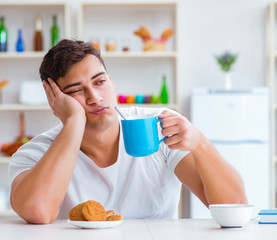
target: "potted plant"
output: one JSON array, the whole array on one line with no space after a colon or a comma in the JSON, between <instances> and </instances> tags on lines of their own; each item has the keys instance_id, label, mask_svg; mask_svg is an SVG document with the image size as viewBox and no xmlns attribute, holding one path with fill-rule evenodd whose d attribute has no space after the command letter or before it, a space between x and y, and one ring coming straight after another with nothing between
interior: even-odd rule
<instances>
[{"instance_id":1,"label":"potted plant","mask_svg":"<svg viewBox=\"0 0 277 240\"><path fill-rule=\"evenodd\" d=\"M227 89L231 89L232 87L230 72L234 63L235 63L237 58L237 54L233 54L227 51L221 55L217 56L216 55L216 59L219 65L220 65L220 69L225 73L225 88Z\"/></svg>"}]
</instances>

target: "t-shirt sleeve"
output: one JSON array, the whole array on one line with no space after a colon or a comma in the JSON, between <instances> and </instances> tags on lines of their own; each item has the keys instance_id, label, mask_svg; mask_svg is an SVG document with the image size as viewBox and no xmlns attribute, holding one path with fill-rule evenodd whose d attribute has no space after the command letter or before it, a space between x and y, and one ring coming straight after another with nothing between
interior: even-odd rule
<instances>
[{"instance_id":1,"label":"t-shirt sleeve","mask_svg":"<svg viewBox=\"0 0 277 240\"><path fill-rule=\"evenodd\" d=\"M37 162L41 159L44 154L48 149L52 142L51 140L46 138L42 136L37 136L39 137L36 137L19 148L17 152L11 158L8 170L9 180L10 186L14 180L18 175L24 171L28 170L35 166Z\"/></svg>"},{"instance_id":2,"label":"t-shirt sleeve","mask_svg":"<svg viewBox=\"0 0 277 240\"><path fill-rule=\"evenodd\" d=\"M168 167L173 174L177 165L189 152L189 151L171 150L170 150L166 144L162 143L161 145L162 151L165 156L163 156L165 160Z\"/></svg>"},{"instance_id":3,"label":"t-shirt sleeve","mask_svg":"<svg viewBox=\"0 0 277 240\"><path fill-rule=\"evenodd\" d=\"M161 145L163 155L164 154L163 158L165 159L167 165L170 170L173 174L177 165L189 152L189 151L172 150L168 148L168 147L164 142ZM181 115L181 114L171 109L164 108L160 108L158 113L157 115L161 114L164 110L166 110L172 112L176 114ZM161 135L161 131L162 131L160 124L158 126L159 139L163 138L164 136Z\"/></svg>"}]
</instances>

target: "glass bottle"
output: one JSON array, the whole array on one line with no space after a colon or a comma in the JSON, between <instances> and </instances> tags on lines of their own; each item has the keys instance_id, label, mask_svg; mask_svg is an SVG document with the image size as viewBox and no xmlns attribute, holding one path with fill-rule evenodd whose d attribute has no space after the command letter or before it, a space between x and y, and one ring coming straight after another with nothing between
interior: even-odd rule
<instances>
[{"instance_id":1,"label":"glass bottle","mask_svg":"<svg viewBox=\"0 0 277 240\"><path fill-rule=\"evenodd\" d=\"M51 45L52 47L56 45L58 43L59 39L59 29L57 25L57 17L55 14L53 17L53 24L51 30Z\"/></svg>"},{"instance_id":2,"label":"glass bottle","mask_svg":"<svg viewBox=\"0 0 277 240\"><path fill-rule=\"evenodd\" d=\"M38 16L37 18L36 16L35 27L34 44L34 51L42 51L43 49L43 45L42 28L42 21L40 16Z\"/></svg>"},{"instance_id":3,"label":"glass bottle","mask_svg":"<svg viewBox=\"0 0 277 240\"><path fill-rule=\"evenodd\" d=\"M160 102L163 104L167 104L168 102L168 92L166 80L166 77L165 74L162 78L162 86L160 96Z\"/></svg>"},{"instance_id":4,"label":"glass bottle","mask_svg":"<svg viewBox=\"0 0 277 240\"><path fill-rule=\"evenodd\" d=\"M24 50L24 44L22 36L22 31L20 28L18 31L18 37L16 45L16 51L19 52L23 52Z\"/></svg>"},{"instance_id":5,"label":"glass bottle","mask_svg":"<svg viewBox=\"0 0 277 240\"><path fill-rule=\"evenodd\" d=\"M106 41L105 47L106 51L107 51L111 52L116 51L116 40L113 38L108 38Z\"/></svg>"},{"instance_id":6,"label":"glass bottle","mask_svg":"<svg viewBox=\"0 0 277 240\"><path fill-rule=\"evenodd\" d=\"M4 17L1 17L0 22L0 52L6 52L7 50L7 40L8 42L7 27L6 29L5 24Z\"/></svg>"}]
</instances>

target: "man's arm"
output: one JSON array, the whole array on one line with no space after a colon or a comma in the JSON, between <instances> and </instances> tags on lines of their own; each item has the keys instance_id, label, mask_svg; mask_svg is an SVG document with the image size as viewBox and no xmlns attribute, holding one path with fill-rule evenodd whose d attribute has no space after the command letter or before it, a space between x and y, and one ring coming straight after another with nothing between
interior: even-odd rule
<instances>
[{"instance_id":1,"label":"man's arm","mask_svg":"<svg viewBox=\"0 0 277 240\"><path fill-rule=\"evenodd\" d=\"M12 184L11 191L11 204L13 208L22 218L31 223L51 223L57 216L59 211L59 207L66 193L70 180L71 179L82 140L86 121L84 110L80 104L74 99L62 93L56 84L49 79L50 85L44 83L45 90L48 98L48 101L55 115L60 118L64 125L63 128L41 160L31 169L22 173L16 177Z\"/></svg>"},{"instance_id":2,"label":"man's arm","mask_svg":"<svg viewBox=\"0 0 277 240\"><path fill-rule=\"evenodd\" d=\"M221 203L247 203L247 198L245 194L244 185L240 175L218 152L208 139L195 128L186 118L170 112L169 111L165 111L158 117L163 119L162 123L164 136L170 136L165 141L165 142L171 150L177 149L183 151L190 151L190 153L181 160L175 169L175 173L181 182L186 186L207 206L210 204Z\"/></svg>"}]
</instances>

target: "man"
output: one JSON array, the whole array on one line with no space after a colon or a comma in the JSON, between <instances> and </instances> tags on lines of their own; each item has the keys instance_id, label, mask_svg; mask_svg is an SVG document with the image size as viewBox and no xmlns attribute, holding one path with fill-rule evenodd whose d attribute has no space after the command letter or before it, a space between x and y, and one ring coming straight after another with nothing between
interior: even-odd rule
<instances>
[{"instance_id":1,"label":"man","mask_svg":"<svg viewBox=\"0 0 277 240\"><path fill-rule=\"evenodd\" d=\"M69 210L76 205L87 200L95 200L99 202L107 209L113 209L120 213L126 218L177 218L177 210L178 200L181 183L193 192L206 205L217 203L243 203L247 202L241 177L220 155L209 141L183 116L169 110L138 108L127 108L122 110L126 116L152 113L162 119L162 134L169 137L160 145L159 151L147 157L135 158L130 156L125 152L119 117L114 108L117 104L115 86L107 72L99 53L91 44L80 41L63 40L46 54L40 68L40 73L50 106L57 117L61 120L62 124L34 138L20 149L12 158L9 169L11 181L11 204L13 208L22 218L31 223L50 223L57 218L67 218Z\"/></svg>"}]
</instances>

